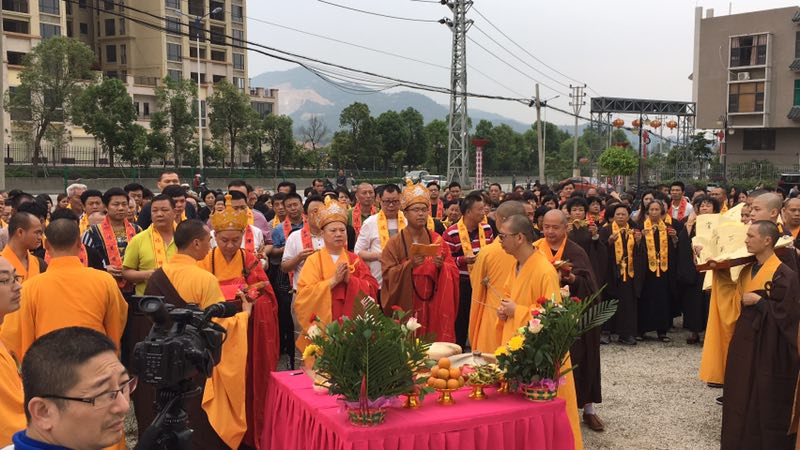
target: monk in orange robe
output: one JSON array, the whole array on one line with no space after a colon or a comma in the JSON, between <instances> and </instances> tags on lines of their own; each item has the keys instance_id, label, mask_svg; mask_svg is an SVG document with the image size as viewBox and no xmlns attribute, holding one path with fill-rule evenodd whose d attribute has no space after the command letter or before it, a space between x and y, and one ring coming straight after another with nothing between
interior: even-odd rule
<instances>
[{"instance_id":1,"label":"monk in orange robe","mask_svg":"<svg viewBox=\"0 0 800 450\"><path fill-rule=\"evenodd\" d=\"M17 212L10 218L8 226L9 242L0 254L15 268L17 276L21 277L22 283L44 271L46 267L45 261L29 253L39 248L42 242L43 229L41 220L29 212Z\"/></svg>"},{"instance_id":2,"label":"monk in orange robe","mask_svg":"<svg viewBox=\"0 0 800 450\"><path fill-rule=\"evenodd\" d=\"M515 257L517 264L515 268L510 274L505 287L505 299L501 301L498 314L502 328L501 342L504 344L517 334L517 330L531 320L530 308L539 297L554 298L559 302L561 298L559 276L550 261L532 245L534 240L532 223L526 216L516 215L509 218L500 228L498 235L504 250ZM580 421L577 406L577 399L573 374L569 372L564 377L566 381L558 387L557 397L565 400L567 413L571 425L576 450L583 448ZM572 365L568 354L565 363L561 371L569 370Z\"/></svg>"},{"instance_id":3,"label":"monk in orange robe","mask_svg":"<svg viewBox=\"0 0 800 450\"><path fill-rule=\"evenodd\" d=\"M24 412L24 399L23 388L16 362L1 341L0 344L0 448L11 444L13 434L26 428L26 418ZM18 275L10 262L5 257L0 257L0 324L2 324L4 316L19 309L21 285L17 279Z\"/></svg>"},{"instance_id":4,"label":"monk in orange robe","mask_svg":"<svg viewBox=\"0 0 800 450\"><path fill-rule=\"evenodd\" d=\"M455 342L454 326L457 308L459 281L458 269L450 253L448 246L436 232L427 229L430 207L430 195L428 189L422 184L406 186L402 193L401 204L408 226L389 239L382 253L381 260L383 279L381 298L385 312L390 315L393 307L399 307L406 311L411 311L422 326L420 335L432 334L435 340L442 342ZM414 244L428 246L424 249L436 255L414 255L414 250L423 248Z\"/></svg>"},{"instance_id":5,"label":"monk in orange robe","mask_svg":"<svg viewBox=\"0 0 800 450\"><path fill-rule=\"evenodd\" d=\"M472 350L487 353L491 353L502 344L498 330L497 309L500 305L500 297L509 276L516 266L516 259L504 251L499 240L495 240L479 253L470 273L472 289L472 305L470 311L469 334L469 340ZM513 215L525 215L525 209L523 203L516 201L505 201L495 210L495 220L498 227Z\"/></svg>"},{"instance_id":6,"label":"monk in orange robe","mask_svg":"<svg viewBox=\"0 0 800 450\"><path fill-rule=\"evenodd\" d=\"M199 263L202 268L214 274L219 281L225 300L241 303L241 296L246 295L253 304L248 326L248 346L246 374L247 378L246 389L247 430L243 442L248 445L255 447L261 435L263 428L266 411L264 409L270 372L275 371L279 357L279 343L277 309L277 301L273 290L256 254L251 250L241 247L248 224L248 211L233 209L229 195L226 199L226 207L224 211L215 213L210 219L215 235L216 247Z\"/></svg>"},{"instance_id":7,"label":"monk in orange robe","mask_svg":"<svg viewBox=\"0 0 800 450\"><path fill-rule=\"evenodd\" d=\"M294 310L303 332L296 342L298 348L303 351L309 342L304 335L311 323L310 318L319 317L324 324L345 316L353 316L354 311L359 295L363 294L375 298L378 290L377 282L370 272L369 266L356 255L347 250L346 208L337 202L326 197L326 203L317 214L318 226L322 229L325 246L307 258L299 279L297 293L294 303Z\"/></svg>"}]
</instances>

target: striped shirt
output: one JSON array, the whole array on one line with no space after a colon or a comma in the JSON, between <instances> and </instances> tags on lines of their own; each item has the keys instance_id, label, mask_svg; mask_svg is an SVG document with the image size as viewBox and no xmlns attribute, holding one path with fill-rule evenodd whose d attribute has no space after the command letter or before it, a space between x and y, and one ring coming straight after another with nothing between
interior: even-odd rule
<instances>
[{"instance_id":1,"label":"striped shirt","mask_svg":"<svg viewBox=\"0 0 800 450\"><path fill-rule=\"evenodd\" d=\"M458 229L458 224L456 223L447 228L443 236L444 241L448 244L451 254L455 260L459 270L460 275L467 276L469 275L467 264L464 261L464 253L459 236ZM477 228L469 234L473 251L476 256L480 250L480 243L478 230ZM484 230L487 245L491 243L493 239L493 234L491 226L487 223L480 225Z\"/></svg>"}]
</instances>

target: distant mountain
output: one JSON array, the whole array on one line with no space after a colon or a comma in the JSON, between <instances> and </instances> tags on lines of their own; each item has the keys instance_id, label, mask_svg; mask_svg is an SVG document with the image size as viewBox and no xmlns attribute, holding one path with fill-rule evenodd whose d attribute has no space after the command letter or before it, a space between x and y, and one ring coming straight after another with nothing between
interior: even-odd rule
<instances>
[{"instance_id":1,"label":"distant mountain","mask_svg":"<svg viewBox=\"0 0 800 450\"><path fill-rule=\"evenodd\" d=\"M311 114L316 114L323 118L330 129L338 129L339 117L342 110L354 102L361 102L368 105L373 116L392 110L399 111L411 106L422 114L426 122L436 119L444 119L448 113L448 106L440 104L425 95L408 91L389 93L360 94L346 91L325 81L302 67L289 70L263 73L251 79L251 86L279 89L279 113L291 116L297 128L303 124ZM523 132L528 129L530 125L493 113L470 108L469 114L474 124L483 119L488 120L496 124L507 124L516 131Z\"/></svg>"}]
</instances>

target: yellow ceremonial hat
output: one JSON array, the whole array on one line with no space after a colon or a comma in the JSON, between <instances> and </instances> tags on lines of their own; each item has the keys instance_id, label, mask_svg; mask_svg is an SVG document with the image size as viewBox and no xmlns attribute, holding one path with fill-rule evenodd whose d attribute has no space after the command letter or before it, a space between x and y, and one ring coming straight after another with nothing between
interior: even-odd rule
<instances>
[{"instance_id":1,"label":"yellow ceremonial hat","mask_svg":"<svg viewBox=\"0 0 800 450\"><path fill-rule=\"evenodd\" d=\"M346 207L341 204L338 200L334 200L326 196L325 199L325 204L318 212L317 217L318 227L321 229L328 224L334 222L341 222L347 225L347 212Z\"/></svg>"},{"instance_id":2,"label":"yellow ceremonial hat","mask_svg":"<svg viewBox=\"0 0 800 450\"><path fill-rule=\"evenodd\" d=\"M405 209L411 205L419 203L424 204L430 207L431 203L430 198L430 194L427 188L421 183L415 185L410 179L406 179L406 185L402 191L401 200L401 208Z\"/></svg>"},{"instance_id":3,"label":"yellow ceremonial hat","mask_svg":"<svg viewBox=\"0 0 800 450\"><path fill-rule=\"evenodd\" d=\"M230 194L225 196L225 208L222 212L217 212L211 215L211 224L213 229L217 232L230 230L243 231L248 225L248 218L247 211L241 211L233 209L231 202L232 198Z\"/></svg>"}]
</instances>

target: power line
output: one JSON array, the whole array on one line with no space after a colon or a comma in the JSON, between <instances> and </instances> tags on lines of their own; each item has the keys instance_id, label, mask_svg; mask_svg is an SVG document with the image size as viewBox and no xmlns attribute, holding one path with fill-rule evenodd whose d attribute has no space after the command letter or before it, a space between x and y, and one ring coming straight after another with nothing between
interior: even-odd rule
<instances>
[{"instance_id":1,"label":"power line","mask_svg":"<svg viewBox=\"0 0 800 450\"><path fill-rule=\"evenodd\" d=\"M348 6L335 3L325 0L317 0L318 2L323 3L340 8L370 15L393 19L406 21L426 23L437 23L440 21L437 19L423 19L403 17L373 12Z\"/></svg>"}]
</instances>

